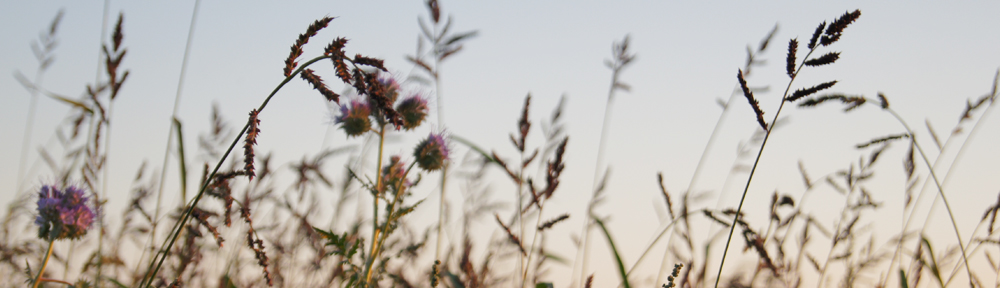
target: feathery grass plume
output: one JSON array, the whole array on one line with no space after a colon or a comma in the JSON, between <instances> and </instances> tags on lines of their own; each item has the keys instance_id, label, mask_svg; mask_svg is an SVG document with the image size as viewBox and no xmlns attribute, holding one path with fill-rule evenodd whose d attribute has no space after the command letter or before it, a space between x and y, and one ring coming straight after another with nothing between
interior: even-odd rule
<instances>
[{"instance_id":1,"label":"feathery grass plume","mask_svg":"<svg viewBox=\"0 0 1000 288\"><path fill-rule=\"evenodd\" d=\"M838 18L827 27L825 32L823 36L821 37L820 42L823 46L828 46L833 43L837 41L841 36L844 29L850 24L860 17L861 13L860 10L856 10L852 12L845 12L845 14Z\"/></svg>"},{"instance_id":2,"label":"feathery grass plume","mask_svg":"<svg viewBox=\"0 0 1000 288\"><path fill-rule=\"evenodd\" d=\"M329 101L335 102L339 104L339 95L328 88L328 86L323 82L322 78L314 73L314 70L310 69L303 69L300 75L302 79L308 82L317 90Z\"/></svg>"},{"instance_id":3,"label":"feathery grass plume","mask_svg":"<svg viewBox=\"0 0 1000 288\"><path fill-rule=\"evenodd\" d=\"M553 225L569 218L569 214L563 214L558 217L554 219L549 220L538 226L539 233L540 232L546 229L551 228Z\"/></svg>"},{"instance_id":4,"label":"feathery grass plume","mask_svg":"<svg viewBox=\"0 0 1000 288\"><path fill-rule=\"evenodd\" d=\"M834 63L835 61L839 59L840 52L830 52L817 58L810 59L805 61L804 63L806 66L810 66L815 67Z\"/></svg>"},{"instance_id":5,"label":"feathery grass plume","mask_svg":"<svg viewBox=\"0 0 1000 288\"><path fill-rule=\"evenodd\" d=\"M593 279L594 275L592 274L588 276L585 282L584 288L590 288L592 287Z\"/></svg>"},{"instance_id":6,"label":"feathery grass plume","mask_svg":"<svg viewBox=\"0 0 1000 288\"><path fill-rule=\"evenodd\" d=\"M527 253L523 246L521 240L512 232L508 226L504 224L502 220L500 219L499 214L495 214L495 218L498 224L503 228L507 235L510 242L517 246L522 255L527 255Z\"/></svg>"},{"instance_id":7,"label":"feathery grass plume","mask_svg":"<svg viewBox=\"0 0 1000 288\"><path fill-rule=\"evenodd\" d=\"M790 78L794 78L796 67L796 56L798 44L797 39L791 39L789 42L788 50L786 58L786 73Z\"/></svg>"},{"instance_id":8,"label":"feathery grass plume","mask_svg":"<svg viewBox=\"0 0 1000 288\"><path fill-rule=\"evenodd\" d=\"M763 117L764 112L761 109L758 102L754 97L747 85L747 83L744 79L742 70L740 68L738 75L738 80L744 95L747 99L752 108L756 114L757 120L763 130L768 131L768 126L766 122Z\"/></svg>"},{"instance_id":9,"label":"feathery grass plume","mask_svg":"<svg viewBox=\"0 0 1000 288\"><path fill-rule=\"evenodd\" d=\"M308 28L304 34L300 34L295 42L291 47L289 56L285 59L284 76L287 77L291 76L292 72L297 68L298 64L296 60L303 53L302 48L308 41L312 37L316 35L318 31L326 27L334 18L332 17L325 17L315 21Z\"/></svg>"},{"instance_id":10,"label":"feathery grass plume","mask_svg":"<svg viewBox=\"0 0 1000 288\"><path fill-rule=\"evenodd\" d=\"M801 98L829 88L835 85L838 82L836 80L827 82L808 88L798 89L792 95L787 97L785 101L793 102Z\"/></svg>"},{"instance_id":11,"label":"feathery grass plume","mask_svg":"<svg viewBox=\"0 0 1000 288\"><path fill-rule=\"evenodd\" d=\"M254 169L254 150L253 146L257 143L256 140L260 131L258 127L260 122L257 109L253 109L249 114L249 127L247 130L244 147L244 156L245 170L248 177L251 182L255 176Z\"/></svg>"}]
</instances>

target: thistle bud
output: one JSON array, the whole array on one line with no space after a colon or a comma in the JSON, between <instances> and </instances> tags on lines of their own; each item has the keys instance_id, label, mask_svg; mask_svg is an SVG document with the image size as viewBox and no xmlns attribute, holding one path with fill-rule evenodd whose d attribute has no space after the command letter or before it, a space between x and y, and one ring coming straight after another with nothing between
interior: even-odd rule
<instances>
[{"instance_id":1,"label":"thistle bud","mask_svg":"<svg viewBox=\"0 0 1000 288\"><path fill-rule=\"evenodd\" d=\"M419 126L426 117L428 112L427 100L422 95L416 94L403 100L398 104L396 109L402 117L403 123L403 128L407 130L411 130Z\"/></svg>"},{"instance_id":2,"label":"thistle bud","mask_svg":"<svg viewBox=\"0 0 1000 288\"><path fill-rule=\"evenodd\" d=\"M434 171L442 168L444 164L448 159L449 149L445 140L443 134L437 134L431 133L428 138L421 142L415 149L414 154L417 164L423 169L427 171Z\"/></svg>"},{"instance_id":3,"label":"thistle bud","mask_svg":"<svg viewBox=\"0 0 1000 288\"><path fill-rule=\"evenodd\" d=\"M398 188L404 189L410 185L410 182L405 177L405 168L400 156L391 156L389 165L384 166L382 170L383 176L383 187L392 187L394 190Z\"/></svg>"},{"instance_id":4,"label":"thistle bud","mask_svg":"<svg viewBox=\"0 0 1000 288\"><path fill-rule=\"evenodd\" d=\"M378 79L385 88L385 98L389 99L389 103L395 103L398 98L399 93L400 89L400 85L396 79L390 76L383 76ZM385 75L384 73L380 75Z\"/></svg>"},{"instance_id":5,"label":"thistle bud","mask_svg":"<svg viewBox=\"0 0 1000 288\"><path fill-rule=\"evenodd\" d=\"M342 124L342 127L348 136L359 136L371 129L371 121L369 117L371 109L368 103L363 102L356 100L352 100L349 109L346 105L341 107L341 115L335 118L335 123Z\"/></svg>"}]
</instances>

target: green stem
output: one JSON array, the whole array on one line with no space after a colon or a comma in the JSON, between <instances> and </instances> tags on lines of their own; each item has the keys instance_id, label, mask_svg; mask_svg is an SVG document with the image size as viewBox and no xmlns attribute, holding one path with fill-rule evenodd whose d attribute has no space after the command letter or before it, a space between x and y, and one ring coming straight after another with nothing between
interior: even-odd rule
<instances>
[{"instance_id":1,"label":"green stem","mask_svg":"<svg viewBox=\"0 0 1000 288\"><path fill-rule=\"evenodd\" d=\"M369 287L372 276L372 269L375 261L377 245L377 239L379 235L378 220L378 209L379 195L385 191L382 182L382 172L381 174L384 142L385 123L380 123L378 134L379 139L377 164L376 169L376 174L375 193L373 193L373 197L372 242L368 260L366 261L364 287Z\"/></svg>"},{"instance_id":2,"label":"green stem","mask_svg":"<svg viewBox=\"0 0 1000 288\"><path fill-rule=\"evenodd\" d=\"M395 218L399 215L393 215L396 206L401 200L404 191L403 186L407 176L417 162L413 161L405 171L403 176L396 185L396 193L394 196L393 201L388 203L388 209L386 217L386 222L383 224L377 241L372 244L373 250L371 257L372 261L366 276L367 277L366 282L370 280L373 276L374 264L374 259L377 259L381 252L381 245L387 239L389 223L396 220Z\"/></svg>"},{"instance_id":3,"label":"green stem","mask_svg":"<svg viewBox=\"0 0 1000 288\"><path fill-rule=\"evenodd\" d=\"M42 281L40 281L43 274L46 268L53 249L54 240L50 240L46 254L46 255L43 259L43 261L38 273L36 277L33 285L32 288L37 288L38 286Z\"/></svg>"}]
</instances>

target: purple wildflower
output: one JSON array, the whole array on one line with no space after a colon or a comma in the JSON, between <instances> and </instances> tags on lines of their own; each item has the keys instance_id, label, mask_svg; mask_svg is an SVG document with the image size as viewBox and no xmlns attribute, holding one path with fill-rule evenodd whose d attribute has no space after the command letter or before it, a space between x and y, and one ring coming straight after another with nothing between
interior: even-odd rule
<instances>
[{"instance_id":1,"label":"purple wildflower","mask_svg":"<svg viewBox=\"0 0 1000 288\"><path fill-rule=\"evenodd\" d=\"M449 150L443 134L437 134L431 133L428 138L420 143L415 149L414 154L417 164L423 169L427 171L434 171L442 168L449 155Z\"/></svg>"},{"instance_id":2,"label":"purple wildflower","mask_svg":"<svg viewBox=\"0 0 1000 288\"><path fill-rule=\"evenodd\" d=\"M401 114L403 122L403 127L407 130L411 130L419 126L426 117L428 113L427 99L419 94L415 94L410 97L401 101L397 106L396 110Z\"/></svg>"},{"instance_id":3,"label":"purple wildflower","mask_svg":"<svg viewBox=\"0 0 1000 288\"><path fill-rule=\"evenodd\" d=\"M39 237L46 240L69 239L77 239L83 236L92 225L96 217L94 209L87 205L88 197L84 196L84 190L73 186L66 187L62 192L54 186L46 185L40 189L37 209L39 214L34 223L39 226Z\"/></svg>"},{"instance_id":4,"label":"purple wildflower","mask_svg":"<svg viewBox=\"0 0 1000 288\"><path fill-rule=\"evenodd\" d=\"M369 117L371 109L368 103L356 100L352 100L349 108L345 105L341 106L341 115L335 118L335 123L342 124L342 127L348 136L359 136L371 129L371 121Z\"/></svg>"}]
</instances>

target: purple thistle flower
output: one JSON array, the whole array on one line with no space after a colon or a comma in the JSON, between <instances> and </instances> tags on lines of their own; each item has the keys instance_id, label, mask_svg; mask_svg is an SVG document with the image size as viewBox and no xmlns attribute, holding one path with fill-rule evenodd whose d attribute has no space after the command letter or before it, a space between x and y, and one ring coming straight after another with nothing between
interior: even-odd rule
<instances>
[{"instance_id":1,"label":"purple thistle flower","mask_svg":"<svg viewBox=\"0 0 1000 288\"><path fill-rule=\"evenodd\" d=\"M371 113L371 109L368 103L356 100L352 100L349 108L345 105L341 106L341 115L335 118L335 123L342 124L342 127L348 136L359 136L371 129L371 121L369 117Z\"/></svg>"},{"instance_id":2,"label":"purple thistle flower","mask_svg":"<svg viewBox=\"0 0 1000 288\"><path fill-rule=\"evenodd\" d=\"M427 101L425 97L419 94L415 94L410 97L400 102L397 106L396 110L401 114L403 122L403 128L407 130L411 130L419 126L426 117L428 113Z\"/></svg>"},{"instance_id":3,"label":"purple thistle flower","mask_svg":"<svg viewBox=\"0 0 1000 288\"><path fill-rule=\"evenodd\" d=\"M414 154L417 164L423 169L427 171L434 171L442 168L444 164L447 160L449 155L449 149L445 140L443 133L437 134L431 133L428 138L421 142L415 149Z\"/></svg>"},{"instance_id":4,"label":"purple thistle flower","mask_svg":"<svg viewBox=\"0 0 1000 288\"><path fill-rule=\"evenodd\" d=\"M87 205L88 198L84 194L84 190L73 186L67 187L62 191L53 186L45 185L40 189L37 210L39 215L36 217L35 224L39 226L39 238L48 240L69 239L78 239L83 236L92 225L96 217L94 209Z\"/></svg>"}]
</instances>

